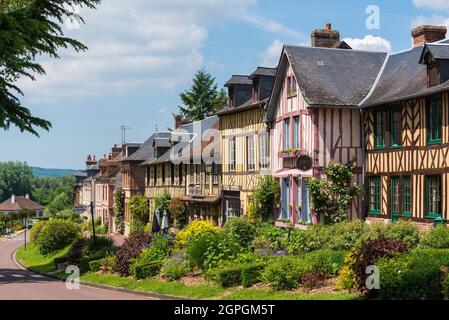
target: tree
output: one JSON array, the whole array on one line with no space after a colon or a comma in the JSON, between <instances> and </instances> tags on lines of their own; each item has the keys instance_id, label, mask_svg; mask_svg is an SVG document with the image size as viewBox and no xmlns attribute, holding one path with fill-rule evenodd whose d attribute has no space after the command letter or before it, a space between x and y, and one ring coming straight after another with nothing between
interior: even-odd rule
<instances>
[{"instance_id":1,"label":"tree","mask_svg":"<svg viewBox=\"0 0 449 320\"><path fill-rule=\"evenodd\" d=\"M56 217L57 214L60 213L66 209L70 209L72 205L71 202L71 198L65 193L61 193L55 197L48 205L45 209L47 215L51 216L52 217Z\"/></svg>"},{"instance_id":2,"label":"tree","mask_svg":"<svg viewBox=\"0 0 449 320\"><path fill-rule=\"evenodd\" d=\"M263 176L259 182L253 196L254 208L252 208L254 217L251 217L251 219L256 220L269 221L274 219L274 205L279 202L280 196L280 191L279 180L275 179L270 176Z\"/></svg>"},{"instance_id":3,"label":"tree","mask_svg":"<svg viewBox=\"0 0 449 320\"><path fill-rule=\"evenodd\" d=\"M188 220L187 209L185 202L180 199L182 198L177 197L172 199L171 199L170 203L168 207L168 211L170 212L170 216L173 220L175 224L179 227L179 229L183 228L183 226L187 224Z\"/></svg>"},{"instance_id":4,"label":"tree","mask_svg":"<svg viewBox=\"0 0 449 320\"><path fill-rule=\"evenodd\" d=\"M338 163L331 161L325 171L327 176L326 178L318 178L308 179L306 183L309 189L312 202L312 206L315 214L324 217L324 224L330 224L337 223L346 220L349 208L354 197L363 194L360 187L352 184L353 173L358 161L354 159L346 164Z\"/></svg>"},{"instance_id":5,"label":"tree","mask_svg":"<svg viewBox=\"0 0 449 320\"><path fill-rule=\"evenodd\" d=\"M115 223L117 231L121 234L124 234L125 230L124 210L125 200L125 193L123 189L119 188L115 190L114 197L114 209L113 207L115 218Z\"/></svg>"},{"instance_id":6,"label":"tree","mask_svg":"<svg viewBox=\"0 0 449 320\"><path fill-rule=\"evenodd\" d=\"M184 106L179 108L182 114L193 121L199 121L214 114L225 106L227 105L227 95L224 89L218 90L218 86L215 82L215 78L203 69L196 73L193 79L193 84L190 90L182 92L180 96Z\"/></svg>"},{"instance_id":7,"label":"tree","mask_svg":"<svg viewBox=\"0 0 449 320\"><path fill-rule=\"evenodd\" d=\"M141 195L137 195L130 198L128 203L131 214L132 219L131 224L131 233L139 232L144 230L145 225L149 222L149 207L147 198Z\"/></svg>"},{"instance_id":8,"label":"tree","mask_svg":"<svg viewBox=\"0 0 449 320\"><path fill-rule=\"evenodd\" d=\"M81 17L68 8L75 6L85 6L93 9L99 4L101 0L1 0L0 5L0 128L8 130L13 123L22 132L30 132L38 137L37 129L41 128L48 131L52 125L49 121L33 116L28 108L23 106L18 96L24 95L22 91L17 85L17 80L23 76L35 81L35 74L41 75L45 74L44 68L35 61L36 56L47 55L53 58L59 58L58 49L71 47L77 52L87 50L87 47L78 41L64 36L61 25L64 18L75 19L84 22Z\"/></svg>"},{"instance_id":9,"label":"tree","mask_svg":"<svg viewBox=\"0 0 449 320\"><path fill-rule=\"evenodd\" d=\"M22 196L26 194L31 194L33 185L33 174L30 168L26 162L5 162L0 164L0 201L3 201L10 197L13 194Z\"/></svg>"}]
</instances>

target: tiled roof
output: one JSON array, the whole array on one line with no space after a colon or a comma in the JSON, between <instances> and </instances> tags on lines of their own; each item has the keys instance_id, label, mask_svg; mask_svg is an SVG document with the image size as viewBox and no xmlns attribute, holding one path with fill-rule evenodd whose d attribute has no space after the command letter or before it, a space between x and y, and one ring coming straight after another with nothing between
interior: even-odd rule
<instances>
[{"instance_id":1,"label":"tiled roof","mask_svg":"<svg viewBox=\"0 0 449 320\"><path fill-rule=\"evenodd\" d=\"M269 76L274 77L276 74L277 69L275 68L261 67L257 67L257 69L248 77L250 78L258 76Z\"/></svg>"},{"instance_id":2,"label":"tiled roof","mask_svg":"<svg viewBox=\"0 0 449 320\"><path fill-rule=\"evenodd\" d=\"M15 201L16 202L12 203L12 199L10 198L1 203L0 204L0 211L7 212L17 212L23 210L21 209L36 210L44 210L44 207L23 196L17 196L15 197Z\"/></svg>"},{"instance_id":3,"label":"tiled roof","mask_svg":"<svg viewBox=\"0 0 449 320\"><path fill-rule=\"evenodd\" d=\"M246 75L233 75L224 85L225 87L233 85L252 85L252 80Z\"/></svg>"},{"instance_id":4,"label":"tiled roof","mask_svg":"<svg viewBox=\"0 0 449 320\"><path fill-rule=\"evenodd\" d=\"M156 137L170 137L170 132L160 132L156 133L153 133L150 138L148 138L140 148L134 153L130 156L122 160L123 161L145 161L154 157L154 153L153 142Z\"/></svg>"}]
</instances>

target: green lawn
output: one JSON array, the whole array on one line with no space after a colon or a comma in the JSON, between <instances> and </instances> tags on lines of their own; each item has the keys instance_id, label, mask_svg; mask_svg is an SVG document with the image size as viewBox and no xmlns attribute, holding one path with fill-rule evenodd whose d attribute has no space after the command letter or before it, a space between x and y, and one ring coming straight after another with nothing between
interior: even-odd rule
<instances>
[{"instance_id":1,"label":"green lawn","mask_svg":"<svg viewBox=\"0 0 449 320\"><path fill-rule=\"evenodd\" d=\"M237 288L224 289L219 286L211 284L202 285L188 286L180 282L175 281L171 282L166 282L151 278L142 280L137 280L131 277L127 278L123 278L117 275L108 274L104 275L92 273L88 273L81 276L81 281L87 283L127 289L150 293L156 293L166 295L196 299L214 299L237 300L350 300L359 298L357 295L344 293L314 293L309 294L285 291L273 291L251 288L247 289ZM53 259L62 257L67 254L70 246L46 256L42 256L34 243L28 243L26 252L23 247L17 251L16 257L20 263L29 269L44 273L49 273L57 270ZM63 271L57 276L64 277Z\"/></svg>"},{"instance_id":2,"label":"green lawn","mask_svg":"<svg viewBox=\"0 0 449 320\"><path fill-rule=\"evenodd\" d=\"M27 250L25 251L24 247L20 248L16 253L16 257L18 261L25 267L34 271L44 273L48 273L56 270L56 266L53 259L64 257L70 249L70 246L65 247L65 248L45 256L41 255L38 248L36 244L32 243L27 243Z\"/></svg>"}]
</instances>

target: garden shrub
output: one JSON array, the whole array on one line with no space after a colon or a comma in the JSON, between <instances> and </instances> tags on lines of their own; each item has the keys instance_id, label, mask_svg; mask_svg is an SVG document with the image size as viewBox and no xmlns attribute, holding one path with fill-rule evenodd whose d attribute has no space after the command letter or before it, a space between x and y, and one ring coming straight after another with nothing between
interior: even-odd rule
<instances>
[{"instance_id":1,"label":"garden shrub","mask_svg":"<svg viewBox=\"0 0 449 320\"><path fill-rule=\"evenodd\" d=\"M233 260L237 257L239 253L243 252L245 249L239 245L240 244L226 234L221 233L217 233L213 238L208 239L208 244L206 250L204 254L204 259L203 268L207 269L216 267L223 261Z\"/></svg>"},{"instance_id":2,"label":"garden shrub","mask_svg":"<svg viewBox=\"0 0 449 320\"><path fill-rule=\"evenodd\" d=\"M374 265L379 259L386 258L391 258L398 254L408 252L409 250L409 246L405 241L385 238L381 238L364 242L359 246L352 250L347 260L351 262L348 266L352 271L354 275L356 288L361 291L366 291L365 283L367 275L366 274L366 270L367 266Z\"/></svg>"},{"instance_id":3,"label":"garden shrub","mask_svg":"<svg viewBox=\"0 0 449 320\"><path fill-rule=\"evenodd\" d=\"M68 260L69 264L70 264L74 265L79 263L79 259L81 258L82 251L84 247L85 243L85 240L83 239L78 239L72 246L69 251L67 255Z\"/></svg>"},{"instance_id":4,"label":"garden shrub","mask_svg":"<svg viewBox=\"0 0 449 320\"><path fill-rule=\"evenodd\" d=\"M163 262L161 261L153 261L148 263L142 264L133 263L131 267L131 274L137 279L143 279L154 276L158 275L162 266Z\"/></svg>"},{"instance_id":5,"label":"garden shrub","mask_svg":"<svg viewBox=\"0 0 449 320\"><path fill-rule=\"evenodd\" d=\"M34 224L30 231L30 238L32 242L37 242L38 236L46 222L47 221L39 221L35 224Z\"/></svg>"},{"instance_id":6,"label":"garden shrub","mask_svg":"<svg viewBox=\"0 0 449 320\"><path fill-rule=\"evenodd\" d=\"M381 223L375 223L367 227L362 237L364 241L375 240L381 238L387 238L404 241L408 244L410 248L416 247L420 243L421 234L417 226L410 222L402 220L396 222L387 224Z\"/></svg>"},{"instance_id":7,"label":"garden shrub","mask_svg":"<svg viewBox=\"0 0 449 320\"><path fill-rule=\"evenodd\" d=\"M106 257L109 253L107 250L101 250L89 255L85 255L80 258L79 261L78 266L80 270L80 273L84 273L89 271L90 269L90 262L102 259Z\"/></svg>"},{"instance_id":8,"label":"garden shrub","mask_svg":"<svg viewBox=\"0 0 449 320\"><path fill-rule=\"evenodd\" d=\"M325 285L327 277L325 272L319 271L311 271L304 273L301 277L301 286L307 290L311 290L314 289L319 288Z\"/></svg>"},{"instance_id":9,"label":"garden shrub","mask_svg":"<svg viewBox=\"0 0 449 320\"><path fill-rule=\"evenodd\" d=\"M194 238L190 243L186 249L185 254L187 260L192 268L196 267L202 269L204 266L204 262L206 258L206 253L212 239L216 237L216 233L205 233L200 236Z\"/></svg>"},{"instance_id":10,"label":"garden shrub","mask_svg":"<svg viewBox=\"0 0 449 320\"><path fill-rule=\"evenodd\" d=\"M449 250L421 249L390 259L383 259L379 261L377 265L380 272L380 289L377 293L377 297L384 299L400 299L409 300L438 299L442 297L445 289L445 280L444 276L447 272L442 272L442 269L446 269L449 264Z\"/></svg>"},{"instance_id":11,"label":"garden shrub","mask_svg":"<svg viewBox=\"0 0 449 320\"><path fill-rule=\"evenodd\" d=\"M260 263L258 264L250 264L244 265L241 269L241 284L244 288L248 288L251 287L257 283L261 282L260 281L261 274L264 269L266 265L265 263Z\"/></svg>"},{"instance_id":12,"label":"garden shrub","mask_svg":"<svg viewBox=\"0 0 449 320\"><path fill-rule=\"evenodd\" d=\"M129 236L122 245L119 249L116 254L116 262L115 271L122 276L130 276L130 268L131 260L137 258L139 256L143 249L148 248L150 244L151 237L148 233L139 232Z\"/></svg>"},{"instance_id":13,"label":"garden shrub","mask_svg":"<svg viewBox=\"0 0 449 320\"><path fill-rule=\"evenodd\" d=\"M161 273L167 280L172 281L177 280L186 275L190 270L189 266L188 265L185 261L181 259L171 258L171 259L167 260L162 267Z\"/></svg>"},{"instance_id":14,"label":"garden shrub","mask_svg":"<svg viewBox=\"0 0 449 320\"><path fill-rule=\"evenodd\" d=\"M236 266L232 267L226 267L222 269L218 272L218 277L217 282L224 288L232 287L240 285L241 281L241 267L239 266Z\"/></svg>"},{"instance_id":15,"label":"garden shrub","mask_svg":"<svg viewBox=\"0 0 449 320\"><path fill-rule=\"evenodd\" d=\"M89 262L89 268L91 272L96 272L100 271L100 270L102 266L102 259L98 259L100 260L94 260Z\"/></svg>"},{"instance_id":16,"label":"garden shrub","mask_svg":"<svg viewBox=\"0 0 449 320\"><path fill-rule=\"evenodd\" d=\"M355 278L355 276L353 272L348 266L344 266L339 272L338 277L336 282L336 286L335 286L337 290L347 290L352 293L353 287L354 289L356 283Z\"/></svg>"},{"instance_id":17,"label":"garden shrub","mask_svg":"<svg viewBox=\"0 0 449 320\"><path fill-rule=\"evenodd\" d=\"M78 239L72 246L67 255L67 259L69 263L74 265L78 264L81 258L86 258L100 251L104 253L107 252L112 253L116 251L116 248L113 241L109 238L103 237L96 237L95 242L93 238L85 239Z\"/></svg>"},{"instance_id":18,"label":"garden shrub","mask_svg":"<svg viewBox=\"0 0 449 320\"><path fill-rule=\"evenodd\" d=\"M228 234L231 240L235 241L245 248L249 247L256 236L257 229L254 225L249 222L246 218L242 217L236 217L229 219L226 223L224 227L224 232Z\"/></svg>"},{"instance_id":19,"label":"garden shrub","mask_svg":"<svg viewBox=\"0 0 449 320\"><path fill-rule=\"evenodd\" d=\"M37 245L38 243L40 253L44 255L63 248L68 245L72 243L82 235L78 226L72 222L59 220L51 220L46 223L42 228L39 233L37 240Z\"/></svg>"},{"instance_id":20,"label":"garden shrub","mask_svg":"<svg viewBox=\"0 0 449 320\"><path fill-rule=\"evenodd\" d=\"M212 224L211 222L207 221L198 220L191 223L184 229L178 232L175 237L174 242L176 248L184 248L192 241L197 237L206 233L217 233L220 229Z\"/></svg>"},{"instance_id":21,"label":"garden shrub","mask_svg":"<svg viewBox=\"0 0 449 320\"><path fill-rule=\"evenodd\" d=\"M271 261L269 263L262 272L260 277L261 281L269 285L275 289L279 290L288 289L286 290L297 288L300 283L301 276L307 272L311 271L311 267L308 263L303 260L296 257L290 256L285 257L277 257Z\"/></svg>"},{"instance_id":22,"label":"garden shrub","mask_svg":"<svg viewBox=\"0 0 449 320\"><path fill-rule=\"evenodd\" d=\"M260 226L258 233L254 242L253 241L253 246L257 249L263 247L257 244L267 244L271 249L278 250L283 249L287 247L288 239L288 232L286 229L277 227L270 223L265 223Z\"/></svg>"},{"instance_id":23,"label":"garden shrub","mask_svg":"<svg viewBox=\"0 0 449 320\"><path fill-rule=\"evenodd\" d=\"M134 259L132 263L133 264L141 265L145 265L157 261L163 261L167 256L169 252L168 243L167 238L163 237L156 237L152 239L151 244L149 248L143 249L138 258Z\"/></svg>"},{"instance_id":24,"label":"garden shrub","mask_svg":"<svg viewBox=\"0 0 449 320\"><path fill-rule=\"evenodd\" d=\"M333 276L344 266L344 262L345 252L341 251L336 251L329 249L322 249L309 253L304 256L304 260L310 264L313 272L320 272L327 276Z\"/></svg>"},{"instance_id":25,"label":"garden shrub","mask_svg":"<svg viewBox=\"0 0 449 320\"><path fill-rule=\"evenodd\" d=\"M445 249L449 248L449 228L443 225L441 225L434 228L426 233L422 242L421 241L421 246L427 248L441 249Z\"/></svg>"},{"instance_id":26,"label":"garden shrub","mask_svg":"<svg viewBox=\"0 0 449 320\"><path fill-rule=\"evenodd\" d=\"M100 270L104 273L108 272L111 273L115 269L116 259L115 255L108 255L108 256L100 260L101 266L100 265Z\"/></svg>"}]
</instances>

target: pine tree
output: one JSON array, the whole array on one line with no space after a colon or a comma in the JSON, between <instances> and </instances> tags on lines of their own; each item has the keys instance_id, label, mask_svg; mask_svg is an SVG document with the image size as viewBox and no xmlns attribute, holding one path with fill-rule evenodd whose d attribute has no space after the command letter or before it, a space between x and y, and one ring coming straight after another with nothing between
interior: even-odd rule
<instances>
[{"instance_id":1,"label":"pine tree","mask_svg":"<svg viewBox=\"0 0 449 320\"><path fill-rule=\"evenodd\" d=\"M33 116L28 108L23 106L18 96L23 95L22 91L17 85L16 81L23 76L35 80L35 74L42 75L46 73L43 67L35 61L36 56L43 55L48 55L53 58L59 58L57 49L71 47L78 52L87 50L86 46L76 40L65 37L61 25L66 17L84 22L82 18L66 8L76 6L83 6L93 9L99 4L101 0L0 0L0 128L8 130L12 124L18 127L22 132L26 131L38 136L37 128L49 130L52 124L48 121Z\"/></svg>"},{"instance_id":2,"label":"pine tree","mask_svg":"<svg viewBox=\"0 0 449 320\"><path fill-rule=\"evenodd\" d=\"M193 121L199 121L214 114L221 109L227 104L227 95L225 89L218 90L218 86L215 82L215 78L203 69L197 72L194 77L192 87L188 90L181 93L180 96L184 106L178 106L182 114Z\"/></svg>"}]
</instances>

